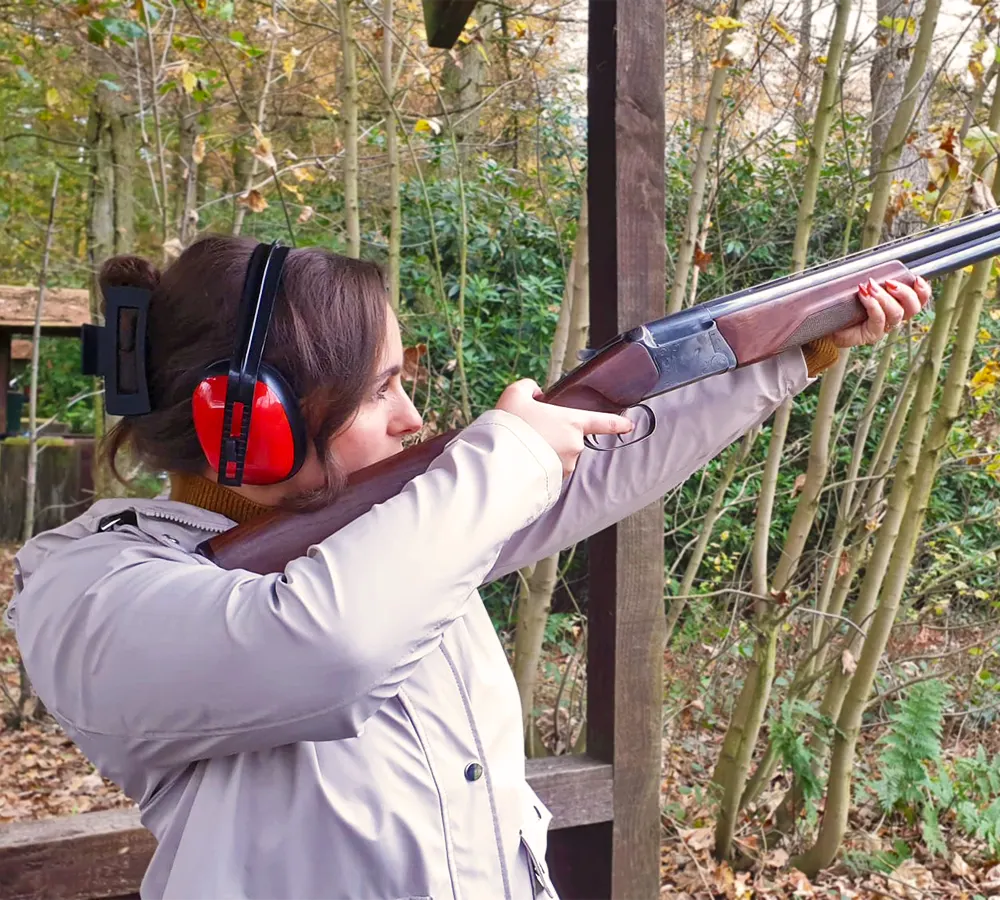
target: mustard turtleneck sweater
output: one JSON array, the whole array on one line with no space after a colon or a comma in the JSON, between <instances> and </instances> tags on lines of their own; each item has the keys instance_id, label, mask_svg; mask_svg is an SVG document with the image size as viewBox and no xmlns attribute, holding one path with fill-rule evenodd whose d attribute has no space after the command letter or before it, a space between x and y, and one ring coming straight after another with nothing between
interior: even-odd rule
<instances>
[{"instance_id":1,"label":"mustard turtleneck sweater","mask_svg":"<svg viewBox=\"0 0 1000 900\"><path fill-rule=\"evenodd\" d=\"M228 488L201 476L187 473L170 473L171 490L169 500L190 504L225 516L238 523L243 523L273 510L272 508L255 502Z\"/></svg>"}]
</instances>

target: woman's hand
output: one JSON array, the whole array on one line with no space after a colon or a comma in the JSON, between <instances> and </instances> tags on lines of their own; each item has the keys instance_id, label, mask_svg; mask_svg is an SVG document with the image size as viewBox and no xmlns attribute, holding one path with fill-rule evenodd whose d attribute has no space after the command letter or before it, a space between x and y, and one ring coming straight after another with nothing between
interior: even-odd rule
<instances>
[{"instance_id":1,"label":"woman's hand","mask_svg":"<svg viewBox=\"0 0 1000 900\"><path fill-rule=\"evenodd\" d=\"M846 328L834 333L831 338L837 347L844 348L875 343L900 324L916 315L931 297L931 288L927 281L916 275L912 288L891 279L886 280L883 287L871 280L858 286L858 297L868 312L868 319L862 324Z\"/></svg>"},{"instance_id":2,"label":"woman's hand","mask_svg":"<svg viewBox=\"0 0 1000 900\"><path fill-rule=\"evenodd\" d=\"M557 453L562 463L564 477L568 477L574 470L579 456L584 448L584 435L627 434L633 429L633 423L623 416L569 408L541 402L537 399L543 393L537 383L529 379L523 379L508 385L498 401L496 407L521 418L536 430Z\"/></svg>"}]
</instances>

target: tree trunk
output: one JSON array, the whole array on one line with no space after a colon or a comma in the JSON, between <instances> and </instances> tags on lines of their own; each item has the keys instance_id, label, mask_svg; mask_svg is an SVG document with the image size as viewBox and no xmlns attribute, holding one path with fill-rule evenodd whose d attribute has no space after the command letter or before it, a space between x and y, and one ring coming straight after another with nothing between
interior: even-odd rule
<instances>
[{"instance_id":1,"label":"tree trunk","mask_svg":"<svg viewBox=\"0 0 1000 900\"><path fill-rule=\"evenodd\" d=\"M452 131L459 153L459 163L464 167L475 152L475 143L481 129L480 109L483 97L483 86L489 74L485 48L489 42L492 26L492 13L484 13L479 29L479 41L460 43L451 54L445 57L441 78L443 96L448 108L442 111Z\"/></svg>"},{"instance_id":2,"label":"tree trunk","mask_svg":"<svg viewBox=\"0 0 1000 900\"><path fill-rule=\"evenodd\" d=\"M738 705L742 713L743 729L728 729L713 780L724 789L716 825L714 851L717 858L725 860L729 857L744 788L758 734L766 712L775 673L778 627L776 623L765 621L765 614L760 616L762 627L758 635L753 666L747 675Z\"/></svg>"},{"instance_id":3,"label":"tree trunk","mask_svg":"<svg viewBox=\"0 0 1000 900\"><path fill-rule=\"evenodd\" d=\"M863 232L863 246L867 248L877 244L883 231L886 210L893 181L901 181L905 176L899 165L909 165L913 168L905 177L919 179L913 183L927 184L926 161L910 160L910 154L918 152L907 143L918 104L923 102L926 89L925 75L942 0L927 0L920 22L917 40L913 48L905 79L893 72L894 77L889 77L890 69L883 67L886 62L896 66L896 59L905 60L905 55L897 56L896 47L891 58L884 53L873 58L872 75L874 105L873 116L873 189L869 213ZM903 233L913 225L908 216L900 215L890 232L892 236ZM898 8L892 0L878 0L879 18L885 13L891 17ZM896 110L890 127L885 131L884 124L893 105ZM903 85L896 105L895 85L902 81Z\"/></svg>"},{"instance_id":4,"label":"tree trunk","mask_svg":"<svg viewBox=\"0 0 1000 900\"><path fill-rule=\"evenodd\" d=\"M134 198L133 168L136 152L129 111L121 94L99 82L92 97L87 130L91 164L88 197L87 253L90 272L89 286L91 320L98 324L103 324L103 301L98 279L100 269L105 260L115 255L131 252L133 244ZM121 494L121 486L96 455L93 473L96 498ZM116 420L104 414L103 394L98 393L94 398L95 418L95 439L99 441Z\"/></svg>"},{"instance_id":5,"label":"tree trunk","mask_svg":"<svg viewBox=\"0 0 1000 900\"><path fill-rule=\"evenodd\" d=\"M47 280L48 266L54 228L54 216L59 180L60 169L56 168L50 200L47 229L39 281L39 290L35 313L32 338L31 375L29 401L29 443L27 464L25 514L22 532L22 542L26 543L34 535L34 527L37 486L37 461L38 457L37 410L41 329Z\"/></svg>"},{"instance_id":6,"label":"tree trunk","mask_svg":"<svg viewBox=\"0 0 1000 900\"><path fill-rule=\"evenodd\" d=\"M752 447L753 441L749 439L742 441L739 449L732 448L724 471L712 498L708 509L702 521L700 534L686 565L677 597L671 599L670 606L666 622L665 646L669 646L674 629L690 597L698 571L712 537L715 524L725 508L725 497L739 467L746 459Z\"/></svg>"},{"instance_id":7,"label":"tree trunk","mask_svg":"<svg viewBox=\"0 0 1000 900\"><path fill-rule=\"evenodd\" d=\"M894 484L889 510L902 509L899 526L879 599L879 605L868 632L855 672L838 718L832 753L826 805L819 835L813 847L792 863L810 877L833 861L845 834L850 798L851 772L862 718L878 666L884 652L895 620L944 446L960 408L971 356L976 344L979 320L993 261L977 263L962 292L961 311L958 331L941 400L924 447L919 450L927 415L919 416L919 433L912 435L910 452L920 457ZM933 394L934 383L928 378L930 389L927 393ZM994 184L994 193L1000 184L999 177Z\"/></svg>"},{"instance_id":8,"label":"tree trunk","mask_svg":"<svg viewBox=\"0 0 1000 900\"><path fill-rule=\"evenodd\" d=\"M531 714L540 656L553 593L557 582L559 554L557 553L521 570L518 597L518 610L515 636L514 673L522 706L523 725L526 737L530 737ZM559 320L553 342L547 383L550 387L563 373L568 364L586 344L586 327L579 326L589 320L589 267L587 194L585 181L576 239L567 277ZM529 738L525 747L531 756L537 749Z\"/></svg>"},{"instance_id":9,"label":"tree trunk","mask_svg":"<svg viewBox=\"0 0 1000 900\"><path fill-rule=\"evenodd\" d=\"M199 141L198 113L188 95L182 94L178 100L178 157L180 164L176 175L172 215L174 227L182 245L186 247L197 225L197 215L196 211L199 165L203 146Z\"/></svg>"},{"instance_id":10,"label":"tree trunk","mask_svg":"<svg viewBox=\"0 0 1000 900\"><path fill-rule=\"evenodd\" d=\"M401 221L400 180L400 167L396 118L393 107L395 100L395 78L393 66L393 28L394 0L383 0L383 48L382 77L388 105L386 119L386 150L389 173L389 199L390 221L388 243L389 298L392 309L398 312L400 292Z\"/></svg>"},{"instance_id":11,"label":"tree trunk","mask_svg":"<svg viewBox=\"0 0 1000 900\"><path fill-rule=\"evenodd\" d=\"M260 90L256 113L256 128L260 135L266 134L266 105L271 83L278 38L276 33L272 33L263 84ZM238 186L241 176L245 175L242 197L247 199L253 186L258 168L258 158L238 144L236 151L236 161L238 165L234 166ZM237 197L232 234L237 235L241 233L248 205L240 202ZM256 93L256 88L258 83L256 69L250 69L243 82L250 87L251 93ZM246 116L241 114L240 121L246 121Z\"/></svg>"},{"instance_id":12,"label":"tree trunk","mask_svg":"<svg viewBox=\"0 0 1000 900\"><path fill-rule=\"evenodd\" d=\"M347 239L346 255L356 258L360 256L360 225L358 191L359 171L358 148L358 85L351 11L351 0L337 0L339 17L343 66L344 93L342 104L344 123L345 168L344 173L344 198Z\"/></svg>"},{"instance_id":13,"label":"tree trunk","mask_svg":"<svg viewBox=\"0 0 1000 900\"><path fill-rule=\"evenodd\" d=\"M723 89L729 73L727 61L728 34L724 32L720 37L720 48L715 64L693 174L684 232L676 258L671 288L667 304L667 313L671 314L680 310L687 292L688 276L694 259L708 173L718 128ZM730 15L734 18L738 18L742 0L733 0Z\"/></svg>"}]
</instances>

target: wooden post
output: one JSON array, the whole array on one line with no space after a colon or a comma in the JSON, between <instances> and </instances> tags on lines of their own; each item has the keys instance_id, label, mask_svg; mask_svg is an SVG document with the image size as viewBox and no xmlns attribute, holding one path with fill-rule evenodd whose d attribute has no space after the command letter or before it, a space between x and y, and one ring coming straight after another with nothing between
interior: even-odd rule
<instances>
[{"instance_id":1,"label":"wooden post","mask_svg":"<svg viewBox=\"0 0 1000 900\"><path fill-rule=\"evenodd\" d=\"M587 756L613 766L613 821L559 833L551 858L556 879L565 885L565 896L609 897L636 900L659 897L660 793L664 616L663 595L663 503L655 504L589 540L589 548ZM664 117L664 3L660 0L590 0L588 34L588 194L591 220L590 243L591 344L596 347L623 330L663 315L665 298ZM563 841L572 841L573 851L566 854Z\"/></svg>"},{"instance_id":2,"label":"wooden post","mask_svg":"<svg viewBox=\"0 0 1000 900\"><path fill-rule=\"evenodd\" d=\"M6 434L7 399L8 383L10 378L12 355L11 349L12 341L12 332L7 329L0 329L0 435Z\"/></svg>"}]
</instances>

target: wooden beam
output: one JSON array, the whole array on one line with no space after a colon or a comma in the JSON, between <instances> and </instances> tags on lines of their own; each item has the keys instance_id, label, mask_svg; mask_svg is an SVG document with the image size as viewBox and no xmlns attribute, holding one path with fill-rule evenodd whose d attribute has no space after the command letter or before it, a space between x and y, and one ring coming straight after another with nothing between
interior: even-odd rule
<instances>
[{"instance_id":1,"label":"wooden beam","mask_svg":"<svg viewBox=\"0 0 1000 900\"><path fill-rule=\"evenodd\" d=\"M613 765L613 826L604 833L605 868L595 895L632 900L659 897L660 788L664 619L663 598L663 502L659 502L592 538L589 545L587 751L592 757ZM590 230L591 345L599 346L619 332L663 315L665 298L664 113L664 48L665 6L662 0L590 0L588 28L588 194L591 220L601 225Z\"/></svg>"},{"instance_id":2,"label":"wooden beam","mask_svg":"<svg viewBox=\"0 0 1000 900\"><path fill-rule=\"evenodd\" d=\"M561 829L609 821L613 815L612 765L584 756L559 756L543 759L527 760L527 779L532 787L553 814L552 828Z\"/></svg>"},{"instance_id":3,"label":"wooden beam","mask_svg":"<svg viewBox=\"0 0 1000 900\"><path fill-rule=\"evenodd\" d=\"M6 434L7 400L8 383L11 377L12 343L12 336L10 331L6 329L0 329L0 435Z\"/></svg>"},{"instance_id":4,"label":"wooden beam","mask_svg":"<svg viewBox=\"0 0 1000 900\"><path fill-rule=\"evenodd\" d=\"M0 899L5 900L92 900L135 896L155 846L155 839L142 827L136 810L113 810L0 826Z\"/></svg>"},{"instance_id":5,"label":"wooden beam","mask_svg":"<svg viewBox=\"0 0 1000 900\"><path fill-rule=\"evenodd\" d=\"M0 826L0 900L101 900L135 896L155 847L155 839L141 824L137 809L89 813ZM562 756L528 761L528 781L553 813L553 828L572 828L612 819L612 766L583 756Z\"/></svg>"},{"instance_id":6,"label":"wooden beam","mask_svg":"<svg viewBox=\"0 0 1000 900\"><path fill-rule=\"evenodd\" d=\"M451 49L464 28L476 5L477 0L423 0L423 10L428 46L436 48Z\"/></svg>"}]
</instances>

